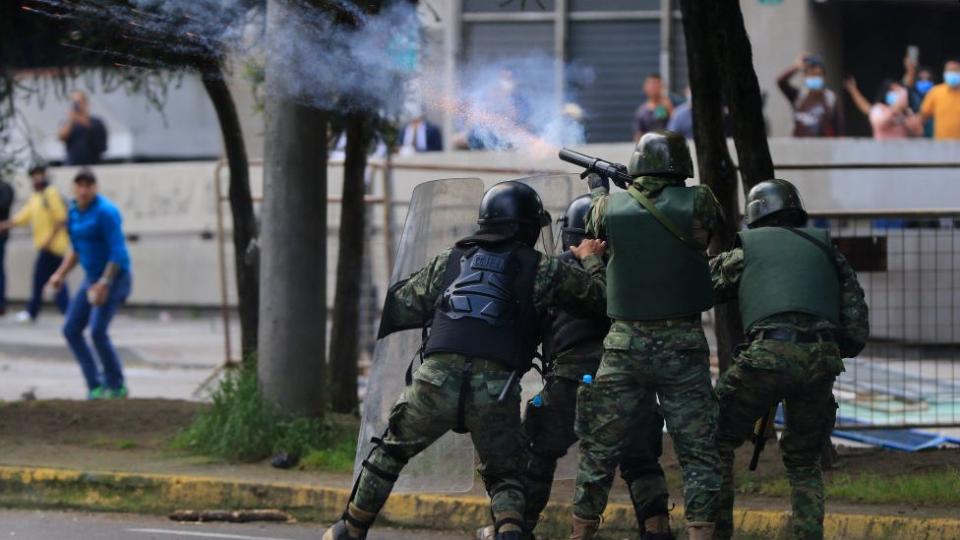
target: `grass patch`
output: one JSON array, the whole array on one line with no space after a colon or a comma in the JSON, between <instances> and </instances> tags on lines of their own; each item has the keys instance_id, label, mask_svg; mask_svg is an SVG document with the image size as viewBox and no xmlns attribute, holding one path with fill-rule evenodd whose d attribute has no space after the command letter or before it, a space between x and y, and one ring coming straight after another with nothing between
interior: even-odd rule
<instances>
[{"instance_id":1,"label":"grass patch","mask_svg":"<svg viewBox=\"0 0 960 540\"><path fill-rule=\"evenodd\" d=\"M212 404L195 418L192 424L180 431L173 441L172 447L232 462L251 462L261 460L281 451L303 457L317 454L314 460L318 467L344 469L342 455L346 450L346 441L357 437L357 424L355 419L331 418L320 420L286 413L262 396L258 387L255 366L247 365L226 375L212 397ZM345 470L351 470L353 457L351 452L350 463Z\"/></svg>"},{"instance_id":2,"label":"grass patch","mask_svg":"<svg viewBox=\"0 0 960 540\"><path fill-rule=\"evenodd\" d=\"M301 460L300 467L306 470L313 470L343 472L349 472L353 470L354 460L357 447L357 441L356 437L343 437L330 447L325 449L313 449L308 452L305 457Z\"/></svg>"},{"instance_id":3,"label":"grass patch","mask_svg":"<svg viewBox=\"0 0 960 540\"><path fill-rule=\"evenodd\" d=\"M873 473L853 475L837 475L826 481L826 495L829 500L843 501L867 504L900 504L945 506L960 505L960 469L949 469L944 471L899 475L884 475ZM766 481L749 480L740 484L739 492L776 497L789 497L790 489L788 481L783 477Z\"/></svg>"}]
</instances>

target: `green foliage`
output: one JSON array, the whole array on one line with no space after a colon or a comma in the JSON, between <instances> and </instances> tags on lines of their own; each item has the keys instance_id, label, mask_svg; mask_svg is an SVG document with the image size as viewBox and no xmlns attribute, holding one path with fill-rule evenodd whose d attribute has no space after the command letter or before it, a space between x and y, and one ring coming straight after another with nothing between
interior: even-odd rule
<instances>
[{"instance_id":1,"label":"green foliage","mask_svg":"<svg viewBox=\"0 0 960 540\"><path fill-rule=\"evenodd\" d=\"M258 388L255 364L248 364L238 370L228 373L212 396L212 406L199 414L192 424L180 432L173 442L173 447L233 462L247 462L261 460L276 452L282 451L301 456L309 455L313 451L329 451L336 448L345 437L356 438L356 432L330 422L286 413L262 396Z\"/></svg>"},{"instance_id":2,"label":"green foliage","mask_svg":"<svg viewBox=\"0 0 960 540\"><path fill-rule=\"evenodd\" d=\"M960 505L960 469L952 469L945 471L927 472L915 474L893 475L883 475L874 473L853 475L838 475L826 481L826 495L828 500L853 502L867 504L901 504L947 506ZM739 486L741 492L767 496L786 497L790 496L790 488L786 479L781 477L769 482L748 481Z\"/></svg>"},{"instance_id":3,"label":"green foliage","mask_svg":"<svg viewBox=\"0 0 960 540\"><path fill-rule=\"evenodd\" d=\"M339 472L348 472L352 471L357 448L357 438L350 432L339 432L344 435L330 447L326 449L313 449L301 461L301 468L308 470L315 470Z\"/></svg>"}]
</instances>

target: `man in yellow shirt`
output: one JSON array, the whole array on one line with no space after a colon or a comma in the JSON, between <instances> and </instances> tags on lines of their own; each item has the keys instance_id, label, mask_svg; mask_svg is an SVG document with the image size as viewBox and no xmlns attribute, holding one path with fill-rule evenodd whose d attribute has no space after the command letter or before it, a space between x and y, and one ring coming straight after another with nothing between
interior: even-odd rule
<instances>
[{"instance_id":1,"label":"man in yellow shirt","mask_svg":"<svg viewBox=\"0 0 960 540\"><path fill-rule=\"evenodd\" d=\"M60 265L69 247L69 240L65 228L67 210L63 198L57 188L49 183L46 174L46 168L42 165L34 165L29 171L34 190L22 208L9 220L0 222L0 233L17 226L31 225L34 245L38 251L33 276L32 294L26 310L16 315L19 322L30 322L36 320L43 302L43 290L47 281ZM66 310L69 302L69 292L63 287L58 292L55 299L58 307L63 314Z\"/></svg>"},{"instance_id":2,"label":"man in yellow shirt","mask_svg":"<svg viewBox=\"0 0 960 540\"><path fill-rule=\"evenodd\" d=\"M933 118L934 128L934 138L939 140L946 139L960 139L960 60L950 60L945 63L944 74L944 82L933 87L924 98L920 111L924 121Z\"/></svg>"}]
</instances>

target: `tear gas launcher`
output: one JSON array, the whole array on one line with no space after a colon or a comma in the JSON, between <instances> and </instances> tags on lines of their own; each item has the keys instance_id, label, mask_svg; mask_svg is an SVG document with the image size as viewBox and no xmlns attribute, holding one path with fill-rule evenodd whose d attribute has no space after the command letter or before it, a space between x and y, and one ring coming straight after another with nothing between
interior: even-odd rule
<instances>
[{"instance_id":1,"label":"tear gas launcher","mask_svg":"<svg viewBox=\"0 0 960 540\"><path fill-rule=\"evenodd\" d=\"M584 169L580 176L585 179L591 172L608 178L616 185L622 189L625 189L632 183L633 179L628 173L625 165L618 163L607 161L600 158L591 156L565 148L559 150L559 159L578 166Z\"/></svg>"}]
</instances>

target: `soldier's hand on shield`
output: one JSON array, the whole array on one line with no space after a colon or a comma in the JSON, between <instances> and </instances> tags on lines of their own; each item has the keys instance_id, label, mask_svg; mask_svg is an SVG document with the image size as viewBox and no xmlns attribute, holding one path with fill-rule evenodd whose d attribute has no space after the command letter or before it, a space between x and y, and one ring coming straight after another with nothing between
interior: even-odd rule
<instances>
[{"instance_id":1,"label":"soldier's hand on shield","mask_svg":"<svg viewBox=\"0 0 960 540\"><path fill-rule=\"evenodd\" d=\"M590 239L588 238L581 241L579 245L570 249L571 252L577 259L582 260L591 255L602 257L605 252L607 244L606 241L595 239Z\"/></svg>"}]
</instances>

